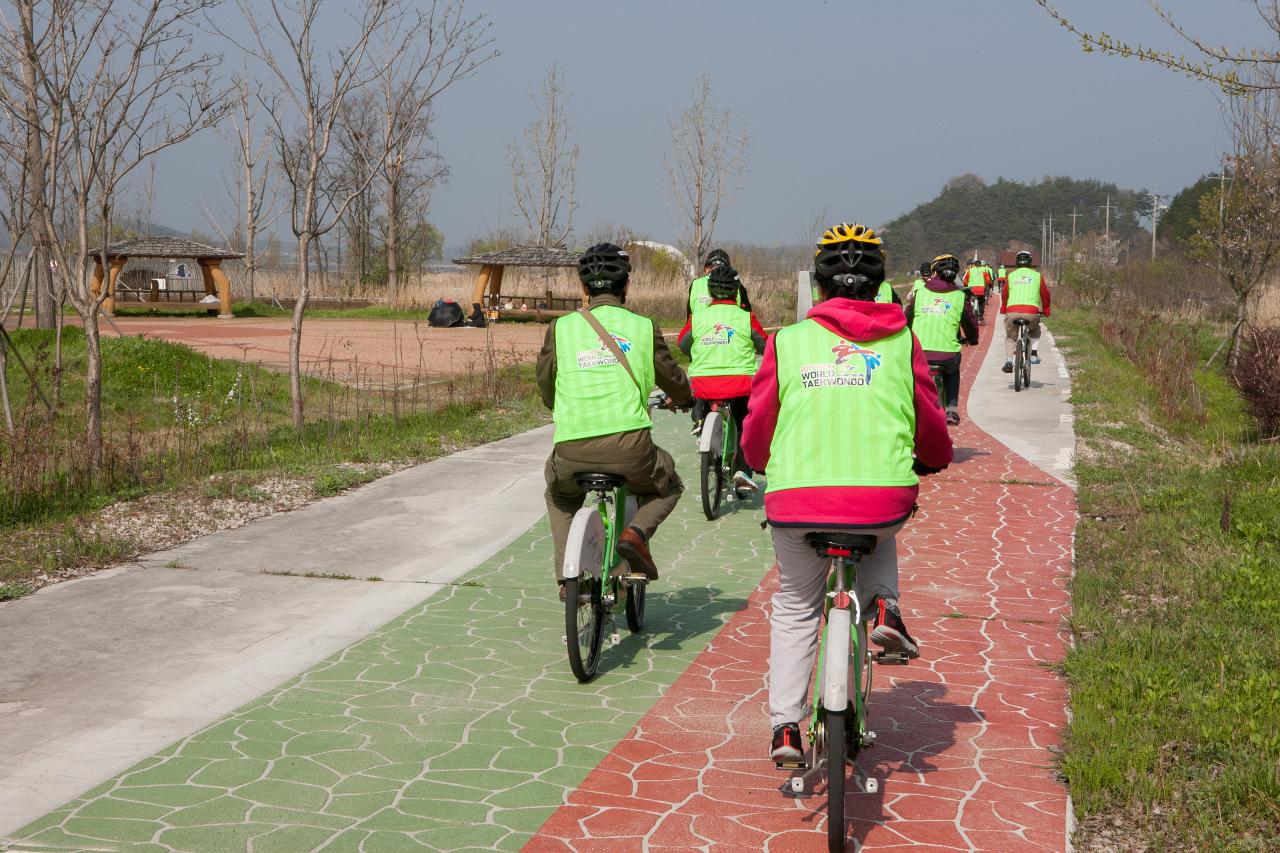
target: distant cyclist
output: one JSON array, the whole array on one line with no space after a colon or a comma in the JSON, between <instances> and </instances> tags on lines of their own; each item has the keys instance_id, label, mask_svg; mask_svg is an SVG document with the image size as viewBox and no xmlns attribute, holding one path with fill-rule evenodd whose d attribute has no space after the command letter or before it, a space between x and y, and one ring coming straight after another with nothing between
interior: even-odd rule
<instances>
[{"instance_id":1,"label":"distant cyclist","mask_svg":"<svg viewBox=\"0 0 1280 853\"><path fill-rule=\"evenodd\" d=\"M678 337L678 347L691 358L689 373L700 421L704 419L712 401L727 401L736 424L739 447L733 481L736 489L757 492L752 471L740 449L742 425L747 413L751 382L757 368L756 355L764 352L767 334L753 314L735 303L735 297L742 285L740 275L731 266L721 265L711 270L708 277L708 288L712 301L687 322Z\"/></svg>"},{"instance_id":2,"label":"distant cyclist","mask_svg":"<svg viewBox=\"0 0 1280 853\"><path fill-rule=\"evenodd\" d=\"M924 357L899 308L873 302L885 275L882 243L872 230L857 224L831 236L846 240L819 243L813 270L823 300L809 311L807 318L772 335L753 383L742 448L753 466L767 470L766 516L770 525L781 586L772 599L769 668L769 712L773 727L770 756L775 761L797 760L804 753L799 724L816 653L829 562L806 543L805 534L814 531L855 531L878 538L878 547L859 565L856 593L864 612L875 617L870 639L885 649L916 658L920 649L900 617L896 534L914 511L919 474L939 471L951 462L953 450Z\"/></svg>"},{"instance_id":3,"label":"distant cyclist","mask_svg":"<svg viewBox=\"0 0 1280 853\"><path fill-rule=\"evenodd\" d=\"M996 287L997 293L1002 293L1007 285L1007 273L1006 268L1002 262L996 272Z\"/></svg>"},{"instance_id":4,"label":"distant cyclist","mask_svg":"<svg viewBox=\"0 0 1280 853\"><path fill-rule=\"evenodd\" d=\"M634 570L655 581L659 575L648 545L656 529L674 509L684 488L670 454L653 444L647 402L654 382L679 406L693 401L689 380L671 354L657 322L624 308L631 268L628 254L616 245L603 243L591 247L579 258L578 273L587 296L589 313L602 325L631 369L630 374L584 315L575 311L551 322L536 364L537 383L544 404L552 410L555 425L554 448L545 466L546 501L554 545L554 571L564 601L562 570L565 546L574 513L584 504L584 492L573 477L579 473L606 473L621 476L640 503L631 523L622 533L616 548Z\"/></svg>"},{"instance_id":5,"label":"distant cyclist","mask_svg":"<svg viewBox=\"0 0 1280 853\"><path fill-rule=\"evenodd\" d=\"M932 262L933 276L909 295L905 308L907 320L925 352L925 357L942 375L946 407L946 423L953 425L961 423L958 410L962 340L970 345L978 344L977 324L965 293L956 281L960 266L959 259L944 253Z\"/></svg>"},{"instance_id":6,"label":"distant cyclist","mask_svg":"<svg viewBox=\"0 0 1280 853\"><path fill-rule=\"evenodd\" d=\"M918 273L915 279L914 279L908 292L910 293L916 287L925 283L932 275L930 261L925 261L920 264Z\"/></svg>"},{"instance_id":7,"label":"distant cyclist","mask_svg":"<svg viewBox=\"0 0 1280 853\"><path fill-rule=\"evenodd\" d=\"M1038 345L1041 334L1041 317L1048 318L1050 314L1050 291L1041 273L1033 267L1031 252L1019 251L1015 260L1016 268L1007 275L1008 284L1000 312L1005 315L1006 348L1006 361L1001 370L1006 373L1013 373L1013 356L1018 334L1016 320L1028 320L1031 350L1030 355L1031 364L1039 364Z\"/></svg>"},{"instance_id":8,"label":"distant cyclist","mask_svg":"<svg viewBox=\"0 0 1280 853\"><path fill-rule=\"evenodd\" d=\"M990 273L982 266L982 262L975 258L968 262L965 278L964 286L975 301L978 317L984 314L987 296L987 288L991 283Z\"/></svg>"},{"instance_id":9,"label":"distant cyclist","mask_svg":"<svg viewBox=\"0 0 1280 853\"><path fill-rule=\"evenodd\" d=\"M702 275L697 277L690 282L687 304L687 319L703 307L710 304L712 300L707 287L709 273L715 268L722 265L731 266L730 257L725 250L717 248L710 251L704 261ZM745 287L740 287L739 293L734 297L735 303L749 311L751 306Z\"/></svg>"}]
</instances>

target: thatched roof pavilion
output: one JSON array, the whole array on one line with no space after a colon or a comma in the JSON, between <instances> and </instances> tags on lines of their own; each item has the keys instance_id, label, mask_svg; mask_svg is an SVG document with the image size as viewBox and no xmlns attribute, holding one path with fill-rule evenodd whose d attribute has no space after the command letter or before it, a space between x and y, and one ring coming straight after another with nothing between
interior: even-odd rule
<instances>
[{"instance_id":1,"label":"thatched roof pavilion","mask_svg":"<svg viewBox=\"0 0 1280 853\"><path fill-rule=\"evenodd\" d=\"M96 260L92 284L94 293L99 294L106 276L108 292L103 308L108 314L114 313L117 278L130 258L190 259L196 261L202 271L206 294L217 294L219 301L219 318L232 318L229 280L219 266L223 260L244 258L243 253L228 249L213 247L183 238L169 237L139 237L110 244L106 251L110 272L104 272L100 260Z\"/></svg>"},{"instance_id":2,"label":"thatched roof pavilion","mask_svg":"<svg viewBox=\"0 0 1280 853\"><path fill-rule=\"evenodd\" d=\"M509 266L541 268L576 267L580 253L557 247L519 246L497 251L453 259L454 264L479 267L473 290L471 303L483 306L491 316L510 315L529 315L541 318L558 316L574 309L577 299L555 298L550 292L534 298L545 302L545 308L524 310L501 308L501 289L504 269ZM556 303L565 303L558 309Z\"/></svg>"}]
</instances>

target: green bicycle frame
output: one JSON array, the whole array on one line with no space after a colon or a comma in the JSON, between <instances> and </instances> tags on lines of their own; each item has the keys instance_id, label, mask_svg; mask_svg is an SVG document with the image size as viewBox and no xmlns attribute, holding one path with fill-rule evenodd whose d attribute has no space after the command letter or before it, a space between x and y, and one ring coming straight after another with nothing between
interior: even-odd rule
<instances>
[{"instance_id":1,"label":"green bicycle frame","mask_svg":"<svg viewBox=\"0 0 1280 853\"><path fill-rule=\"evenodd\" d=\"M853 662L849 683L850 699L853 705L857 729L856 734L860 743L865 731L865 706L862 688L863 669L865 665L866 650L861 645L861 618L851 620L850 656ZM828 633L823 631L814 683L810 694L812 709L809 733L811 742L816 732L820 715L823 711L822 698L822 684L828 641ZM855 584L856 576L855 563L847 558L840 558L840 571L844 573L844 588L853 597L857 608ZM831 595L836 587L836 576L834 571L828 575L823 617L825 622L831 607ZM855 615L861 617L860 610Z\"/></svg>"},{"instance_id":2,"label":"green bicycle frame","mask_svg":"<svg viewBox=\"0 0 1280 853\"><path fill-rule=\"evenodd\" d=\"M621 508L626 506L627 492L625 484L614 489L610 497L597 503L596 509L600 513L605 533L605 545L602 556L600 587L602 594L612 579L611 575L618 563L617 546L620 526L617 522Z\"/></svg>"}]
</instances>

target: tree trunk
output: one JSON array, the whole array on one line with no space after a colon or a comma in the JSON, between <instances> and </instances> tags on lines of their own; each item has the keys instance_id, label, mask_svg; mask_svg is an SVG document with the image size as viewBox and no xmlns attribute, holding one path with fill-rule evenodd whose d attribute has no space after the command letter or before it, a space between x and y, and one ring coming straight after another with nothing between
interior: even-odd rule
<instances>
[{"instance_id":1,"label":"tree trunk","mask_svg":"<svg viewBox=\"0 0 1280 853\"><path fill-rule=\"evenodd\" d=\"M5 340L0 337L0 406L3 410L7 429L12 432L14 428L14 423L9 394L7 379L7 352Z\"/></svg>"},{"instance_id":2,"label":"tree trunk","mask_svg":"<svg viewBox=\"0 0 1280 853\"><path fill-rule=\"evenodd\" d=\"M42 124L38 99L39 84L36 73L38 59L37 48L34 42L34 1L22 0L18 5L18 12L22 20L23 39L22 70L26 135L24 157L24 170L28 186L28 212L41 229L45 225L44 210L46 187L46 174L41 141ZM37 328L54 329L55 309L48 266L50 253L41 250L43 239L35 239L35 274L32 281L35 289L34 303ZM11 235L16 241L22 235Z\"/></svg>"},{"instance_id":3,"label":"tree trunk","mask_svg":"<svg viewBox=\"0 0 1280 853\"><path fill-rule=\"evenodd\" d=\"M255 254L256 232L257 226L255 208L255 198L252 169L246 167L246 190L247 198L245 224L246 282L248 300L251 304L255 299L255 281L256 263Z\"/></svg>"},{"instance_id":4,"label":"tree trunk","mask_svg":"<svg viewBox=\"0 0 1280 853\"><path fill-rule=\"evenodd\" d=\"M299 236L298 255L298 268L299 288L297 300L293 309L289 349L289 374L294 428L300 433L304 427L304 404L300 368L300 345L304 312L309 298L309 255L311 236L310 232L305 232Z\"/></svg>"},{"instance_id":5,"label":"tree trunk","mask_svg":"<svg viewBox=\"0 0 1280 853\"><path fill-rule=\"evenodd\" d=\"M1247 318L1247 294L1237 293L1237 302L1236 320L1233 326L1227 360L1228 369L1233 371L1237 363L1240 337Z\"/></svg>"},{"instance_id":6,"label":"tree trunk","mask_svg":"<svg viewBox=\"0 0 1280 853\"><path fill-rule=\"evenodd\" d=\"M398 203L399 180L394 179L387 182L387 216L386 247L388 274L388 296L391 309L398 305L399 276L398 263L398 229L401 212Z\"/></svg>"},{"instance_id":7,"label":"tree trunk","mask_svg":"<svg viewBox=\"0 0 1280 853\"><path fill-rule=\"evenodd\" d=\"M86 351L85 392L86 418L86 455L89 469L96 471L102 464L103 432L101 405L101 376L102 370L100 340L98 321L99 305L92 303L84 317L83 327Z\"/></svg>"}]
</instances>

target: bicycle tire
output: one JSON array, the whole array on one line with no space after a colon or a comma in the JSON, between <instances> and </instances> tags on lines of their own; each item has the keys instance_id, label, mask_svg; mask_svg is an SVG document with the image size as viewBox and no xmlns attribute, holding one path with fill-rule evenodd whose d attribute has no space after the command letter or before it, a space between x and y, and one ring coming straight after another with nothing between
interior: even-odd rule
<instances>
[{"instance_id":1,"label":"bicycle tire","mask_svg":"<svg viewBox=\"0 0 1280 853\"><path fill-rule=\"evenodd\" d=\"M708 520L712 521L716 519L721 502L723 486L723 473L722 462L719 456L710 451L702 451L701 455L701 495L704 514Z\"/></svg>"},{"instance_id":2,"label":"bicycle tire","mask_svg":"<svg viewBox=\"0 0 1280 853\"><path fill-rule=\"evenodd\" d=\"M861 669L859 681L862 699L860 714L864 730L867 710L872 683L872 668L873 658L868 643L868 636L867 623L863 622L859 627L858 636L858 657Z\"/></svg>"},{"instance_id":3,"label":"bicycle tire","mask_svg":"<svg viewBox=\"0 0 1280 853\"><path fill-rule=\"evenodd\" d=\"M1023 343L1025 332L1025 327L1020 327L1019 336L1015 345L1014 388L1015 392L1020 392L1023 388L1024 366L1025 353Z\"/></svg>"},{"instance_id":4,"label":"bicycle tire","mask_svg":"<svg viewBox=\"0 0 1280 853\"><path fill-rule=\"evenodd\" d=\"M598 669L604 631L604 610L597 579L590 577L566 579L565 586L566 645L571 670L578 681L584 683L593 679ZM578 600L583 593L590 598L585 605L579 606ZM589 620L584 624L581 620L584 610Z\"/></svg>"},{"instance_id":5,"label":"bicycle tire","mask_svg":"<svg viewBox=\"0 0 1280 853\"><path fill-rule=\"evenodd\" d=\"M1023 348L1024 352L1022 361L1023 369L1023 385L1024 389L1029 389L1030 383L1030 340L1029 337L1023 341Z\"/></svg>"},{"instance_id":6,"label":"bicycle tire","mask_svg":"<svg viewBox=\"0 0 1280 853\"><path fill-rule=\"evenodd\" d=\"M627 585L626 594L625 611L627 624L633 634L642 630L644 624L645 604L645 599L647 584L643 583L631 583Z\"/></svg>"},{"instance_id":7,"label":"bicycle tire","mask_svg":"<svg viewBox=\"0 0 1280 853\"><path fill-rule=\"evenodd\" d=\"M825 718L825 728L827 755L828 789L828 849L833 852L845 850L845 797L847 773L846 768L846 730L847 722L844 711L837 712L826 709Z\"/></svg>"}]
</instances>

